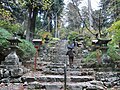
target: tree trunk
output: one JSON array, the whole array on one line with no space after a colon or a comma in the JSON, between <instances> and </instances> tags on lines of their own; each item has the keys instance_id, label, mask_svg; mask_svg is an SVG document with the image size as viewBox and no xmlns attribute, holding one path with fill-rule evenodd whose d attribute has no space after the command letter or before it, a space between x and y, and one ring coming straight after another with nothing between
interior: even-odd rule
<instances>
[{"instance_id":1,"label":"tree trunk","mask_svg":"<svg viewBox=\"0 0 120 90\"><path fill-rule=\"evenodd\" d=\"M47 30L49 33L50 29L50 18L48 14L47 19Z\"/></svg>"},{"instance_id":2,"label":"tree trunk","mask_svg":"<svg viewBox=\"0 0 120 90\"><path fill-rule=\"evenodd\" d=\"M28 9L28 25L26 33L26 40L28 40L29 42L30 38L30 32L31 30L30 29L31 21L32 9L30 6Z\"/></svg>"},{"instance_id":3,"label":"tree trunk","mask_svg":"<svg viewBox=\"0 0 120 90\"><path fill-rule=\"evenodd\" d=\"M46 32L47 28L46 29L47 26L47 14L46 16L47 12L45 10L44 12L43 23L42 27Z\"/></svg>"},{"instance_id":4,"label":"tree trunk","mask_svg":"<svg viewBox=\"0 0 120 90\"><path fill-rule=\"evenodd\" d=\"M47 27L47 31L52 33L52 14L50 12L47 17L48 19L47 23L48 23Z\"/></svg>"},{"instance_id":5,"label":"tree trunk","mask_svg":"<svg viewBox=\"0 0 120 90\"><path fill-rule=\"evenodd\" d=\"M56 27L57 23L57 16L58 15L54 14L54 37L58 36L56 34L56 29L57 25Z\"/></svg>"},{"instance_id":6,"label":"tree trunk","mask_svg":"<svg viewBox=\"0 0 120 90\"><path fill-rule=\"evenodd\" d=\"M33 40L35 29L35 24L36 18L38 11L38 9L37 8L31 9L33 8L29 7L28 12L29 12L28 21L28 27L26 35L26 40L31 41Z\"/></svg>"},{"instance_id":7,"label":"tree trunk","mask_svg":"<svg viewBox=\"0 0 120 90\"><path fill-rule=\"evenodd\" d=\"M31 19L30 32L31 32L30 35L30 41L32 41L34 37L35 29L36 15L37 17L38 10L39 9L35 8L33 10L33 15Z\"/></svg>"},{"instance_id":8,"label":"tree trunk","mask_svg":"<svg viewBox=\"0 0 120 90\"><path fill-rule=\"evenodd\" d=\"M50 29L51 34L52 32L52 27L53 29L52 24L52 14L49 15L50 21L50 27L49 25Z\"/></svg>"}]
</instances>

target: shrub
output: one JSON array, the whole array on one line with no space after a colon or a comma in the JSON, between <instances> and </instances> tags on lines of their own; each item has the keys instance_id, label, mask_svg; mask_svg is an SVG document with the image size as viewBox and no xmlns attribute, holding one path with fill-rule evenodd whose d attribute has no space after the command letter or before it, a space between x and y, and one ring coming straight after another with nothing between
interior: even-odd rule
<instances>
[{"instance_id":1,"label":"shrub","mask_svg":"<svg viewBox=\"0 0 120 90\"><path fill-rule=\"evenodd\" d=\"M53 39L49 41L48 46L51 47L55 46L58 42L59 41L61 40L58 38L51 38Z\"/></svg>"},{"instance_id":2,"label":"shrub","mask_svg":"<svg viewBox=\"0 0 120 90\"><path fill-rule=\"evenodd\" d=\"M88 56L84 58L83 62L87 63L90 62L94 63L97 62L97 54L98 52L97 51L93 51L92 53L91 51L89 55L88 53ZM101 52L99 52L100 57L101 56Z\"/></svg>"},{"instance_id":3,"label":"shrub","mask_svg":"<svg viewBox=\"0 0 120 90\"><path fill-rule=\"evenodd\" d=\"M20 58L20 59L25 60L23 59L28 59L28 60L32 57L34 56L36 50L35 49L32 43L27 41L23 39L21 39L22 43L19 43L19 48L17 49L17 53ZM9 51L8 49L9 47L9 43L6 39L13 37L12 36L12 34L11 34L7 31L4 29L0 28L0 49L1 53L0 51L0 56L2 59L0 60L4 59L5 56L9 54L8 50ZM5 51L3 50L6 49Z\"/></svg>"},{"instance_id":4,"label":"shrub","mask_svg":"<svg viewBox=\"0 0 120 90\"><path fill-rule=\"evenodd\" d=\"M114 43L118 43L120 40L120 20L118 21L113 23L111 27L107 29L109 30L107 31L109 31L112 38L112 40Z\"/></svg>"},{"instance_id":5,"label":"shrub","mask_svg":"<svg viewBox=\"0 0 120 90\"><path fill-rule=\"evenodd\" d=\"M4 60L5 56L9 54L9 51L5 49L8 49L9 45L9 43L6 39L10 38L11 36L11 34L9 32L2 28L0 28L0 61Z\"/></svg>"},{"instance_id":6,"label":"shrub","mask_svg":"<svg viewBox=\"0 0 120 90\"><path fill-rule=\"evenodd\" d=\"M44 31L40 31L42 32L39 32L40 37L44 40L45 37L48 36L48 38L52 38L52 36L50 32Z\"/></svg>"},{"instance_id":7,"label":"shrub","mask_svg":"<svg viewBox=\"0 0 120 90\"><path fill-rule=\"evenodd\" d=\"M69 41L71 41L76 38L79 34L78 32L73 31L71 32L70 33L68 36Z\"/></svg>"},{"instance_id":8,"label":"shrub","mask_svg":"<svg viewBox=\"0 0 120 90\"><path fill-rule=\"evenodd\" d=\"M86 63L90 62L95 61L96 57L96 52L91 52L86 58L85 57L83 61Z\"/></svg>"},{"instance_id":9,"label":"shrub","mask_svg":"<svg viewBox=\"0 0 120 90\"><path fill-rule=\"evenodd\" d=\"M109 48L107 52L110 57L113 61L120 60L120 55L118 53L118 49L115 49L117 48L112 45L109 45Z\"/></svg>"},{"instance_id":10,"label":"shrub","mask_svg":"<svg viewBox=\"0 0 120 90\"><path fill-rule=\"evenodd\" d=\"M28 59L32 58L35 54L36 50L31 42L27 41L28 40L21 39L22 43L19 43L19 46L21 50L22 51L18 53L20 57L22 60L27 59Z\"/></svg>"},{"instance_id":11,"label":"shrub","mask_svg":"<svg viewBox=\"0 0 120 90\"><path fill-rule=\"evenodd\" d=\"M18 23L14 24L11 23L7 21L1 20L0 21L0 27L4 28L6 30L10 33L18 32L22 31L22 29L21 26L22 28L21 24Z\"/></svg>"},{"instance_id":12,"label":"shrub","mask_svg":"<svg viewBox=\"0 0 120 90\"><path fill-rule=\"evenodd\" d=\"M6 39L10 38L12 36L9 32L2 28L0 28L0 46L4 46L4 48L7 48L9 44L7 40Z\"/></svg>"}]
</instances>

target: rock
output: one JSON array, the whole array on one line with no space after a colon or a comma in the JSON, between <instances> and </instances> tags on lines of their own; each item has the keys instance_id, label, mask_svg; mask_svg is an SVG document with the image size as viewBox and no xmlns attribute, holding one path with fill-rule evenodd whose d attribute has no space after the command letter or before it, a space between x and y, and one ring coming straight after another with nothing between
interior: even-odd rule
<instances>
[{"instance_id":1,"label":"rock","mask_svg":"<svg viewBox=\"0 0 120 90\"><path fill-rule=\"evenodd\" d=\"M104 88L107 88L103 85L105 84L101 81L98 81L94 80L89 82L91 83L89 84L100 86Z\"/></svg>"},{"instance_id":2,"label":"rock","mask_svg":"<svg viewBox=\"0 0 120 90\"><path fill-rule=\"evenodd\" d=\"M88 76L71 76L71 82L85 82L94 80L94 77Z\"/></svg>"},{"instance_id":3,"label":"rock","mask_svg":"<svg viewBox=\"0 0 120 90\"><path fill-rule=\"evenodd\" d=\"M68 86L68 90L83 90L83 87L81 86Z\"/></svg>"},{"instance_id":4,"label":"rock","mask_svg":"<svg viewBox=\"0 0 120 90\"><path fill-rule=\"evenodd\" d=\"M28 88L31 89L40 89L41 87L40 88L40 83L36 81L29 83Z\"/></svg>"},{"instance_id":5,"label":"rock","mask_svg":"<svg viewBox=\"0 0 120 90\"><path fill-rule=\"evenodd\" d=\"M61 90L62 87L60 87L56 85L46 85L45 88L46 86L46 90Z\"/></svg>"},{"instance_id":6,"label":"rock","mask_svg":"<svg viewBox=\"0 0 120 90\"><path fill-rule=\"evenodd\" d=\"M104 90L106 89L100 86L95 85L91 85L87 87L86 90Z\"/></svg>"}]
</instances>

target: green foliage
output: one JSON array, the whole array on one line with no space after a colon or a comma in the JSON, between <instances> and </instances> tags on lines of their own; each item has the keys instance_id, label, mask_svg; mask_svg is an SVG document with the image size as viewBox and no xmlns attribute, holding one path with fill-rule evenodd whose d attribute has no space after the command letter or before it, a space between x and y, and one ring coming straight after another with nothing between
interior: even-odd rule
<instances>
[{"instance_id":1,"label":"green foliage","mask_svg":"<svg viewBox=\"0 0 120 90\"><path fill-rule=\"evenodd\" d=\"M3 0L1 0L1 4L0 4L1 6L5 5L4 6L3 8L6 10L7 9L8 11L12 11L11 14L12 17L16 19L13 19L17 22L18 21L22 23L25 19L29 21L26 22L29 23L31 20L34 21L37 23L35 24L37 25L34 25L34 22L31 23L29 27L33 27L31 28L26 27L28 28L26 29L32 33L35 33L35 29L34 29L35 27L33 26L39 26L37 28L39 31L42 28L46 28L47 30L49 26L51 28L48 30L47 31L51 30L49 31L52 32L53 28L54 28L52 23L49 21L55 21L54 16L55 18L56 13L59 21L60 19L60 13L62 12L63 6L63 0L11 0L13 1L9 0L6 2ZM41 19L39 20L36 22L36 19L36 17L35 19L36 15L40 16L42 15L42 17L38 17ZM14 30L16 30L15 28L13 31L14 26L12 29L9 27L7 27L9 28L3 27L7 29L10 28L10 30L13 30L12 32L14 32ZM30 15L30 14L33 14L34 18L33 16L30 21L29 19L31 18L27 18L32 15ZM7 7L5 9L4 7ZM29 15L28 17L28 12L29 14ZM11 23L10 26L12 26ZM30 35L28 34L27 34L28 36ZM49 18L50 20L47 19ZM38 14L39 12L39 15ZM59 26L59 23L58 24Z\"/></svg>"},{"instance_id":2,"label":"green foliage","mask_svg":"<svg viewBox=\"0 0 120 90\"><path fill-rule=\"evenodd\" d=\"M76 38L79 34L78 32L72 31L68 34L68 39L71 41Z\"/></svg>"},{"instance_id":3,"label":"green foliage","mask_svg":"<svg viewBox=\"0 0 120 90\"><path fill-rule=\"evenodd\" d=\"M101 8L99 12L103 12L101 14L102 18L101 19L103 18L103 23L101 24L105 27L109 27L114 21L120 20L120 14L119 10L120 6L120 0L114 0L116 1L110 0L100 0L101 6ZM104 7L103 8L103 6L104 6ZM109 6L111 7L108 7ZM105 11L105 12L104 13L104 11ZM115 17L112 17L113 16ZM109 17L111 18L108 18Z\"/></svg>"},{"instance_id":4,"label":"green foliage","mask_svg":"<svg viewBox=\"0 0 120 90\"><path fill-rule=\"evenodd\" d=\"M52 34L49 32L45 31L41 31L40 30L39 35L44 41L44 39L48 34L48 38L51 39L52 38Z\"/></svg>"},{"instance_id":5,"label":"green foliage","mask_svg":"<svg viewBox=\"0 0 120 90\"><path fill-rule=\"evenodd\" d=\"M57 38L52 38L52 41L59 41L61 39Z\"/></svg>"},{"instance_id":6,"label":"green foliage","mask_svg":"<svg viewBox=\"0 0 120 90\"><path fill-rule=\"evenodd\" d=\"M62 39L66 39L69 31L65 28L61 28L60 31L60 38Z\"/></svg>"},{"instance_id":7,"label":"green foliage","mask_svg":"<svg viewBox=\"0 0 120 90\"><path fill-rule=\"evenodd\" d=\"M12 33L16 32L21 31L21 26L22 28L21 24L18 23L14 24L10 23L9 21L1 20L0 21L0 27L5 29L9 32Z\"/></svg>"},{"instance_id":8,"label":"green foliage","mask_svg":"<svg viewBox=\"0 0 120 90\"><path fill-rule=\"evenodd\" d=\"M32 43L25 40L20 40L23 42L19 44L19 50L18 48L17 52L20 57L21 60L22 58L22 60L27 58L28 60L35 55L35 53L36 49L35 49L33 44ZM0 48L1 52L0 53L1 53L3 49L4 51L4 48L8 49L9 45L9 42L5 39L11 38L12 37L12 33L11 35L7 30L0 28L0 46L2 46L2 48ZM4 56L7 54L5 53L3 54L6 54L2 56Z\"/></svg>"},{"instance_id":9,"label":"green foliage","mask_svg":"<svg viewBox=\"0 0 120 90\"><path fill-rule=\"evenodd\" d=\"M96 62L97 54L97 52L95 50L94 52L90 52L90 54L85 58L84 58L83 62L87 63L90 62Z\"/></svg>"},{"instance_id":10,"label":"green foliage","mask_svg":"<svg viewBox=\"0 0 120 90\"><path fill-rule=\"evenodd\" d=\"M107 53L110 57L112 61L120 60L120 53L119 55L120 50L119 49L115 49L117 48L112 45L108 45L109 49L108 49ZM97 58L97 53L99 52L95 51L94 52L90 52L90 54L86 57L85 57L83 61L86 63L91 62L96 62ZM99 54L101 58L102 53L100 51Z\"/></svg>"},{"instance_id":11,"label":"green foliage","mask_svg":"<svg viewBox=\"0 0 120 90\"><path fill-rule=\"evenodd\" d=\"M117 48L112 45L108 45L109 47L108 51L107 52L109 56L110 56L113 61L120 60L120 54L118 54L119 51L120 53L120 51L117 50L119 49L115 49Z\"/></svg>"},{"instance_id":12,"label":"green foliage","mask_svg":"<svg viewBox=\"0 0 120 90\"><path fill-rule=\"evenodd\" d=\"M112 39L113 37L113 42L115 43L120 41L120 20L116 22L112 24L112 26L107 30L110 32Z\"/></svg>"},{"instance_id":13,"label":"green foliage","mask_svg":"<svg viewBox=\"0 0 120 90\"><path fill-rule=\"evenodd\" d=\"M35 55L36 49L35 49L33 44L30 42L26 40L22 39L22 41L21 39L22 43L19 43L19 46L22 51L23 52L18 53L21 54L20 57L22 55L21 59L27 59L31 58Z\"/></svg>"},{"instance_id":14,"label":"green foliage","mask_svg":"<svg viewBox=\"0 0 120 90\"><path fill-rule=\"evenodd\" d=\"M63 9L63 4L64 6L63 0L51 0L54 2L51 8L56 14L57 12L58 17L59 16Z\"/></svg>"},{"instance_id":15,"label":"green foliage","mask_svg":"<svg viewBox=\"0 0 120 90\"><path fill-rule=\"evenodd\" d=\"M78 12L81 10L78 8L79 4L76 5L76 3L77 3L82 0L72 0L72 1L68 3L67 8L66 14L67 14L68 28L72 30L73 30L77 29L76 30L80 28L81 26L82 21L81 21L80 17L82 16L79 16Z\"/></svg>"},{"instance_id":16,"label":"green foliage","mask_svg":"<svg viewBox=\"0 0 120 90\"><path fill-rule=\"evenodd\" d=\"M52 0L42 0L43 8L42 6L43 10L49 10L51 8L52 4Z\"/></svg>"},{"instance_id":17,"label":"green foliage","mask_svg":"<svg viewBox=\"0 0 120 90\"><path fill-rule=\"evenodd\" d=\"M2 28L0 28L0 46L4 46L5 48L8 47L8 43L9 44L6 39L10 38L11 36L11 34L9 32Z\"/></svg>"},{"instance_id":18,"label":"green foliage","mask_svg":"<svg viewBox=\"0 0 120 90\"><path fill-rule=\"evenodd\" d=\"M2 19L6 19L4 20L9 21L13 20L12 16L11 18L12 13L11 12L4 9L0 9L1 20Z\"/></svg>"},{"instance_id":19,"label":"green foliage","mask_svg":"<svg viewBox=\"0 0 120 90\"><path fill-rule=\"evenodd\" d=\"M57 38L52 38L52 41L51 39L48 45L50 47L52 47L56 45L56 43L61 39Z\"/></svg>"},{"instance_id":20,"label":"green foliage","mask_svg":"<svg viewBox=\"0 0 120 90\"><path fill-rule=\"evenodd\" d=\"M41 19L40 16L37 16L36 19L36 29L39 30L41 29L42 23L40 19Z\"/></svg>"}]
</instances>

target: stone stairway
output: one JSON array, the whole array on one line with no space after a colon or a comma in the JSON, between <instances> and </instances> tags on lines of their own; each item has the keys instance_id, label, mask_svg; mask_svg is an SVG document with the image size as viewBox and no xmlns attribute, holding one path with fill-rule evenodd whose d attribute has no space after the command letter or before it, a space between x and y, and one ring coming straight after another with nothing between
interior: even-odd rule
<instances>
[{"instance_id":1,"label":"stone stairway","mask_svg":"<svg viewBox=\"0 0 120 90\"><path fill-rule=\"evenodd\" d=\"M40 71L36 72L32 72L28 73L21 78L25 79L23 80L28 82L28 86L30 86L36 84L37 84L39 88L47 90L64 90L65 84L64 68L62 64L58 65L59 64L51 64L47 66L46 65L46 69L44 69L42 73ZM95 90L105 90L102 87L103 86L99 87L101 86L96 84L99 82L97 81L95 81L94 75L94 71L89 69L84 69L80 70L79 68L77 69L70 69L68 66L66 73L66 87L70 89L67 90L83 90L83 88L98 88ZM101 83L100 81L99 84ZM79 89L74 89L77 88ZM103 89L99 89L101 88L102 88ZM94 84L92 84L93 82ZM94 85L95 83L96 85Z\"/></svg>"},{"instance_id":2,"label":"stone stairway","mask_svg":"<svg viewBox=\"0 0 120 90\"><path fill-rule=\"evenodd\" d=\"M22 82L27 81L28 85L28 88L37 88L45 90L81 90L85 89L86 90L93 89L100 90L104 90L103 86L102 86L101 82L97 81L95 81L95 71L93 69L81 68L78 63L79 61L80 60L76 60L74 65L73 68L69 68L68 63L68 57L66 55L67 50L66 46L67 42L63 41L65 42L60 42L58 46L55 48L57 52L55 52L56 57L54 59L56 60L51 60L51 62L41 61L39 64L40 67L38 69L39 71L34 72L30 72L22 76Z\"/></svg>"},{"instance_id":3,"label":"stone stairway","mask_svg":"<svg viewBox=\"0 0 120 90\"><path fill-rule=\"evenodd\" d=\"M61 41L63 42L59 42L59 44L54 47L50 47L50 50L48 54L49 57L46 59L41 59L39 56L37 59L37 70L35 71L33 71L34 67L34 60L32 60L26 63L27 65L25 66L31 70L30 72L25 74L21 77L19 78L19 82L15 83L14 81L12 84L10 83L9 82L7 86L3 85L1 87L1 83L0 86L0 90L107 90L106 88L100 80L99 79L99 76L98 78L96 81L96 77L95 75L100 76L101 77L106 75L106 73L97 75L97 73L91 68L83 68L79 65L81 65L81 58L75 58L74 60L74 64L72 68L69 67L68 62L68 56L66 56L67 48L66 46L67 42L68 41ZM120 89L115 89L118 90Z\"/></svg>"}]
</instances>

